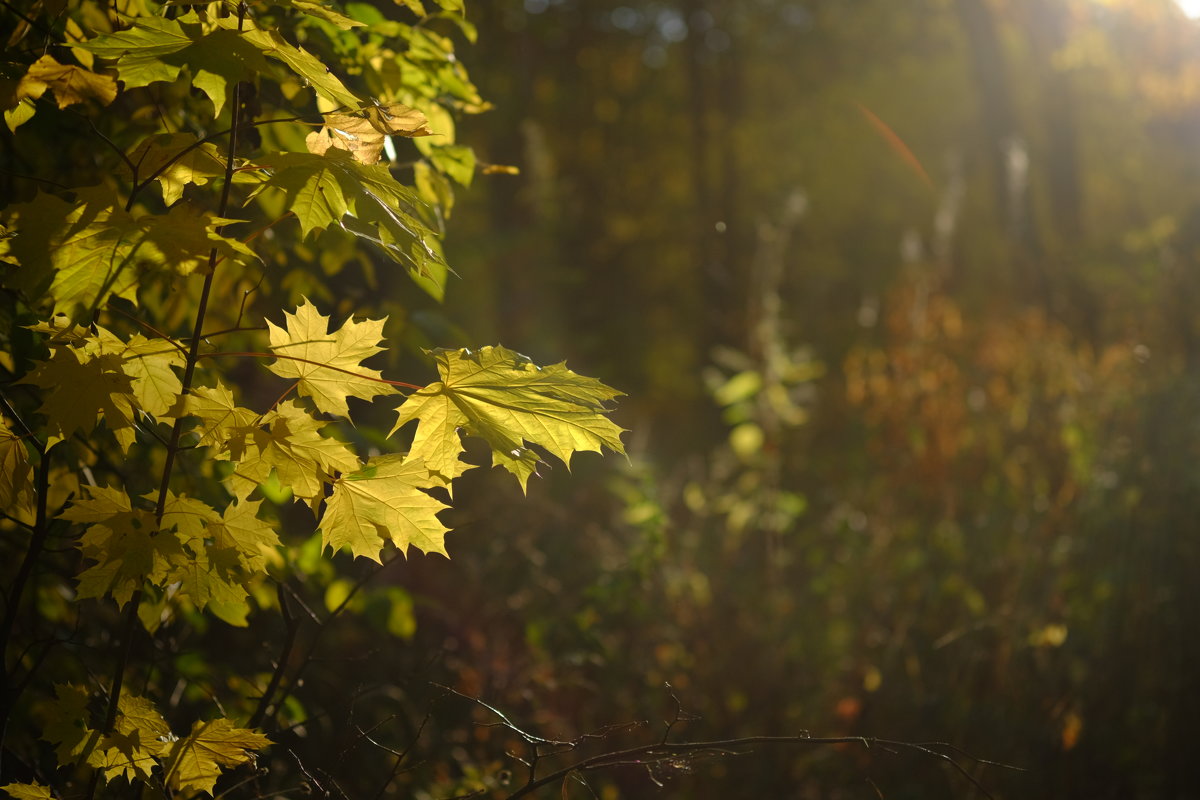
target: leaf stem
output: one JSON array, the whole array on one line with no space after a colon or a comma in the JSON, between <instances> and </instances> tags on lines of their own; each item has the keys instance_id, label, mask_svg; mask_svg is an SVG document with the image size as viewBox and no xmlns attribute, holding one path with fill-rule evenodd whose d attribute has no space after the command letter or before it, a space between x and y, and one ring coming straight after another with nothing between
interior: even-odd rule
<instances>
[{"instance_id":1,"label":"leaf stem","mask_svg":"<svg viewBox=\"0 0 1200 800\"><path fill-rule=\"evenodd\" d=\"M221 357L225 356L234 357L273 358L297 361L327 369L365 380L419 391L425 387L411 383L369 376L349 370L333 366L329 364L299 357L275 353L247 351L221 351L201 354L200 358Z\"/></svg>"}]
</instances>

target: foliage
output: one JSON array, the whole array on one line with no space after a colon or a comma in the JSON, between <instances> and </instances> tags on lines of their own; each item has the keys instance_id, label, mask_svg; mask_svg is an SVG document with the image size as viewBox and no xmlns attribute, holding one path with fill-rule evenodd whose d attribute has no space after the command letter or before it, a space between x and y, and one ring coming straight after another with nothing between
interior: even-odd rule
<instances>
[{"instance_id":1,"label":"foliage","mask_svg":"<svg viewBox=\"0 0 1200 800\"><path fill-rule=\"evenodd\" d=\"M476 165L471 150L455 142L454 117L486 108L454 51L452 35L476 36L458 0L406 0L391 20L371 4L349 3L343 8L300 0L197 4L73 0L13 7L0 98L21 187L2 214L3 423L0 427L0 525L17 568L8 572L2 696L6 790L15 798L92 795L126 781L176 797L215 793L223 774L254 761L304 721L299 672L287 674L295 633L296 584L323 580L344 598L331 609L336 616L362 586L333 574L328 550L383 563L414 550L444 556L451 483L480 461L464 462L462 435L477 436L523 487L548 455L567 463L580 450L623 452L620 429L604 417L618 392L557 364L543 368L504 347L431 350L442 380L427 386L389 379L362 362L382 353L388 317L359 320L343 310L336 326L306 297L276 325L275 305L305 289L333 305L332 292L355 261L378 289L373 256L398 266L421 292L440 300L450 274L439 237L457 185L469 184ZM267 631L281 616L289 633L273 673L266 654L256 665L183 643L218 624ZM388 400L400 418L391 434L368 439L355 425L352 416L371 419L373 400ZM390 594L400 617L387 628L404 637L412 600ZM238 361L261 360L281 382L237 368ZM315 524L297 525L289 499L311 511ZM290 768L273 770L270 786L291 789ZM418 422L411 447L397 433L410 421Z\"/></svg>"}]
</instances>

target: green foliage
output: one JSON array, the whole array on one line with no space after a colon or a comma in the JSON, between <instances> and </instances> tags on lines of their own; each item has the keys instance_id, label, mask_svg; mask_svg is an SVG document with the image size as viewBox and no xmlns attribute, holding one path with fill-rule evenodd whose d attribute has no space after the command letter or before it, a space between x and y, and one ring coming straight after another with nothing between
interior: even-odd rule
<instances>
[{"instance_id":1,"label":"green foliage","mask_svg":"<svg viewBox=\"0 0 1200 800\"><path fill-rule=\"evenodd\" d=\"M0 533L25 554L5 591L3 721L38 715L54 758L41 759L32 729L9 723L5 750L18 754L27 777L53 776L49 783L9 783L4 789L16 799L87 794L118 781L144 784L173 797L215 793L220 778L279 741L275 681L239 675L239 665L218 651L187 652L179 643L206 630L213 620L267 631L280 614L294 625L282 588L295 579L345 587L325 552L344 550L382 564L389 549L446 555L444 512L451 481L466 471L460 432L482 438L523 488L546 452L566 463L580 450L623 452L619 429L604 417L618 392L556 364L542 369L504 347L432 352L443 379L428 386L393 380L363 362L382 353L388 317L358 321L348 314L335 326L305 297L279 326L269 320L303 284L327 299L346 260L373 261L331 242L369 243L426 294L441 300L450 274L438 237L453 200L451 182L468 185L475 169L474 153L454 140L454 116L485 108L443 31L475 36L461 3L406 1L393 21L363 3L341 8L305 0L196 5L137 0L117 3L27 3L9 41L47 44L6 50L1 100L12 141L34 163L29 185L0 213L2 420L0 427ZM420 421L411 448L399 437L364 439L351 414L370 416L369 403L399 394L400 423ZM392 586L383 629L405 640L413 635L412 598ZM305 535L289 523L288 498L310 509L316 522ZM65 137L59 160L37 146L46 129ZM225 699L214 704L185 688L200 682ZM401 157L391 137L427 140ZM27 630L17 617L23 598L38 622ZM303 256L321 251L351 253L339 263ZM250 360L269 361L264 372L229 367ZM60 642L78 649L78 658L53 649ZM37 636L45 625L54 630L49 647ZM148 633L159 655L137 644ZM72 546L47 549L51 536ZM410 168L417 189L400 181Z\"/></svg>"}]
</instances>

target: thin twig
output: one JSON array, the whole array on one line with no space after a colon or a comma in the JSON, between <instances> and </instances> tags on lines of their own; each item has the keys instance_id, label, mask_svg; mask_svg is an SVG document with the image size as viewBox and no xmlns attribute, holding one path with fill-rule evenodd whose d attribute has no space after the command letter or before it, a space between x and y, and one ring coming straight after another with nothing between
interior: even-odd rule
<instances>
[{"instance_id":1,"label":"thin twig","mask_svg":"<svg viewBox=\"0 0 1200 800\"><path fill-rule=\"evenodd\" d=\"M402 558L402 552L377 566L370 572L358 580L338 606L333 609L325 620L319 623L319 627L311 639L299 666L285 690L275 704L276 708L280 707L291 695L299 685L304 672L312 661L314 654L327 627L348 605L352 598L371 580Z\"/></svg>"},{"instance_id":2,"label":"thin twig","mask_svg":"<svg viewBox=\"0 0 1200 800\"><path fill-rule=\"evenodd\" d=\"M809 745L860 744L867 748L876 747L913 750L946 762L967 779L975 789L990 800L995 800L991 793L957 761L922 744L861 736L817 737L801 736L754 736L723 740L679 743L657 743L638 746L585 758L527 784L508 796L505 800L512 800L529 795L542 787L562 780L573 772L634 765L644 766L683 756L698 754L736 754L739 748L774 744Z\"/></svg>"},{"instance_id":3,"label":"thin twig","mask_svg":"<svg viewBox=\"0 0 1200 800\"><path fill-rule=\"evenodd\" d=\"M295 645L296 638L299 628L299 621L295 619L289 606L282 582L277 585L277 597L285 624L285 635L279 658L270 680L260 699L258 704L248 723L248 728L258 728L262 723L271 704L271 700L277 690L283 678L290 656Z\"/></svg>"}]
</instances>

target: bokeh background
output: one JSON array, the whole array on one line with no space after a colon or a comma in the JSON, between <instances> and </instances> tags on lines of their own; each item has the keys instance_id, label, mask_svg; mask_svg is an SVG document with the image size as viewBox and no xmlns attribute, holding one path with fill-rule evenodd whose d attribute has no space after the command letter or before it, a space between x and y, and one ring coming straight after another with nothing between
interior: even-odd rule
<instances>
[{"instance_id":1,"label":"bokeh background","mask_svg":"<svg viewBox=\"0 0 1200 800\"><path fill-rule=\"evenodd\" d=\"M629 459L584 457L532 484L526 499L504 474L469 473L458 492L449 560L413 557L393 578L413 604L408 643L384 649L395 669L438 678L547 734L569 736L640 719L650 724L608 741L653 740L673 711L666 682L695 720L674 731L692 739L808 732L944 741L1027 772L974 764L970 770L997 798L1185 798L1199 795L1193 748L1200 705L1198 682L1200 451L1200 27L1187 4L1158 0L487 0L468 9L482 36L464 56L493 111L460 122L459 134L486 163L519 166L520 176L481 176L454 206L446 249L458 273L445 310L414 310L411 320L438 344L501 342L543 363L560 359L625 391L616 419L628 429ZM648 773L634 768L588 778L601 797L923 798L981 796L961 775L929 758L854 748L779 748ZM455 744L437 787L504 778L508 731L456 722L488 713L441 702L444 726L425 741ZM564 796L589 797L588 788L571 782Z\"/></svg>"}]
</instances>

